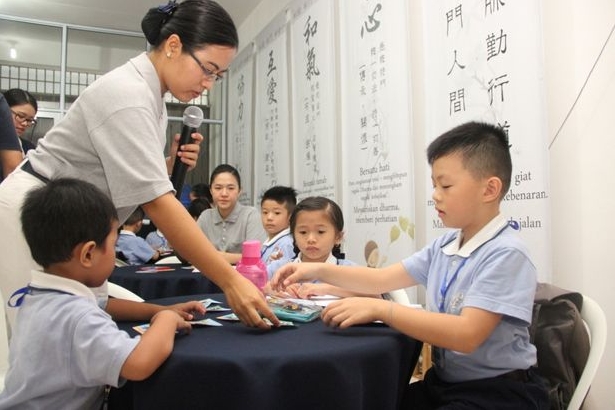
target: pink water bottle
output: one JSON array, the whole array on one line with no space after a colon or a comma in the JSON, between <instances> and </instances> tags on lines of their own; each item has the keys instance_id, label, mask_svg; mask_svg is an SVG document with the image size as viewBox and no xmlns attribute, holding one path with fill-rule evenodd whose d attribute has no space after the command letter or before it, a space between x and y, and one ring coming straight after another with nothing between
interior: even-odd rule
<instances>
[{"instance_id":1,"label":"pink water bottle","mask_svg":"<svg viewBox=\"0 0 615 410\"><path fill-rule=\"evenodd\" d=\"M248 240L243 242L242 247L242 257L236 266L236 270L256 285L261 290L267 282L268 278L267 270L265 265L262 261L260 256L261 254L261 243L257 240Z\"/></svg>"}]
</instances>

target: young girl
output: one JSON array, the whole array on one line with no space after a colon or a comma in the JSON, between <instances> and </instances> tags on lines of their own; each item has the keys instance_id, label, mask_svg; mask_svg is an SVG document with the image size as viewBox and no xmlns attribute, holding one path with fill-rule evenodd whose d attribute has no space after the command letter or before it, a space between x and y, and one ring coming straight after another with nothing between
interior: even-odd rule
<instances>
[{"instance_id":1,"label":"young girl","mask_svg":"<svg viewBox=\"0 0 615 410\"><path fill-rule=\"evenodd\" d=\"M262 242L266 239L267 235L262 225L259 211L253 207L240 204L238 200L241 190L241 180L238 170L229 164L221 164L216 167L210 176L210 187L214 204L214 208L204 210L196 222L215 247L230 264L235 264L241 259L242 243L247 240L258 240Z\"/></svg>"},{"instance_id":2,"label":"young girl","mask_svg":"<svg viewBox=\"0 0 615 410\"><path fill-rule=\"evenodd\" d=\"M357 264L347 259L341 251L344 223L343 214L339 206L333 201L324 197L309 197L302 200L295 208L290 218L290 228L298 255L291 263L305 263L324 262L337 265L353 266ZM302 283L288 286L285 290L291 297L304 298L320 295L332 295L341 297L354 296L381 296L352 292L343 288L323 283ZM287 263L286 261L276 261L271 264L271 272L275 272L280 267Z\"/></svg>"}]
</instances>

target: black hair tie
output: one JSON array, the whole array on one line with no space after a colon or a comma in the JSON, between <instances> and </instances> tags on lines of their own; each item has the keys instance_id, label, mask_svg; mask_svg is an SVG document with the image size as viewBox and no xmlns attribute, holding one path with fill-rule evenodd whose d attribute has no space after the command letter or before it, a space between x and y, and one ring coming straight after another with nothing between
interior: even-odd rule
<instances>
[{"instance_id":1,"label":"black hair tie","mask_svg":"<svg viewBox=\"0 0 615 410\"><path fill-rule=\"evenodd\" d=\"M157 10L159 13L164 15L165 17L161 19L161 27L170 19L177 8L178 6L176 0L170 0L166 5L162 5L158 6Z\"/></svg>"}]
</instances>

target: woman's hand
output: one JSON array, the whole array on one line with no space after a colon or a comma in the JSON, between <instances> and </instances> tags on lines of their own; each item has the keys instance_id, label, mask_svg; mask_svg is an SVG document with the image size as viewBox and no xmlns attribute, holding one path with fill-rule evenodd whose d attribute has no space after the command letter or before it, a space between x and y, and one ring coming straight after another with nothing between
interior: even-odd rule
<instances>
[{"instance_id":1,"label":"woman's hand","mask_svg":"<svg viewBox=\"0 0 615 410\"><path fill-rule=\"evenodd\" d=\"M180 157L182 162L188 165L188 169L190 170L194 169L197 163L200 150L200 145L204 138L200 133L194 133L191 135L193 142L178 147L180 138L180 134L175 135L171 144L170 155L167 159L167 170L169 175L171 174L176 155Z\"/></svg>"},{"instance_id":2,"label":"woman's hand","mask_svg":"<svg viewBox=\"0 0 615 410\"><path fill-rule=\"evenodd\" d=\"M264 295L248 279L238 274L230 286L223 287L227 302L233 311L244 324L251 327L256 327L269 330L270 326L266 324L262 317L268 318L275 327L279 326L279 320L273 313L268 305Z\"/></svg>"}]
</instances>

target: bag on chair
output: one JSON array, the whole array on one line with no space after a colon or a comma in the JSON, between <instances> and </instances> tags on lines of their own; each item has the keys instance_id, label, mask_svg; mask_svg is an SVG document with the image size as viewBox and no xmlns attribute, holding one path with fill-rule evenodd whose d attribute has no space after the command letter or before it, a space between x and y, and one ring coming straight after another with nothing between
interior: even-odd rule
<instances>
[{"instance_id":1,"label":"bag on chair","mask_svg":"<svg viewBox=\"0 0 615 410\"><path fill-rule=\"evenodd\" d=\"M589 354L590 342L588 333L580 313L583 301L583 297L580 293L568 291L546 283L539 283L537 286L533 310L532 323L530 327L530 339L537 349L537 371L546 380L548 387L551 410L565 410L568 405L580 378Z\"/></svg>"}]
</instances>

